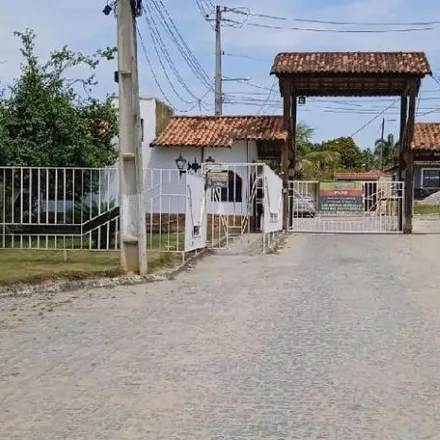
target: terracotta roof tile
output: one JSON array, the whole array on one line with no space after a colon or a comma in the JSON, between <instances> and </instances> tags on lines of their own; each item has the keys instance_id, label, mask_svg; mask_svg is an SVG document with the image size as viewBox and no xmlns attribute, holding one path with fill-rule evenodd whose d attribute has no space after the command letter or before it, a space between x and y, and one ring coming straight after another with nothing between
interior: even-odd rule
<instances>
[{"instance_id":1,"label":"terracotta roof tile","mask_svg":"<svg viewBox=\"0 0 440 440\"><path fill-rule=\"evenodd\" d=\"M184 116L177 116L172 118L169 124L159 136L152 142L151 146L173 147L171 146L181 147L185 146L196 147L231 147L234 141L241 140L256 140L281 141L287 139L287 133L284 129L283 124L283 118L279 116L198 116L194 117Z\"/></svg>"},{"instance_id":2,"label":"terracotta roof tile","mask_svg":"<svg viewBox=\"0 0 440 440\"><path fill-rule=\"evenodd\" d=\"M335 175L335 179L338 180L349 180L366 181L377 180L384 175L382 172L373 170L372 171L366 172L346 172L336 173Z\"/></svg>"},{"instance_id":3,"label":"terracotta roof tile","mask_svg":"<svg viewBox=\"0 0 440 440\"><path fill-rule=\"evenodd\" d=\"M270 74L330 73L341 74L408 74L424 76L431 73L430 65L424 52L298 52L294 53L280 53L276 57Z\"/></svg>"},{"instance_id":4,"label":"terracotta roof tile","mask_svg":"<svg viewBox=\"0 0 440 440\"><path fill-rule=\"evenodd\" d=\"M412 149L419 150L440 150L440 123L416 123L414 129L414 135L412 145Z\"/></svg>"}]
</instances>

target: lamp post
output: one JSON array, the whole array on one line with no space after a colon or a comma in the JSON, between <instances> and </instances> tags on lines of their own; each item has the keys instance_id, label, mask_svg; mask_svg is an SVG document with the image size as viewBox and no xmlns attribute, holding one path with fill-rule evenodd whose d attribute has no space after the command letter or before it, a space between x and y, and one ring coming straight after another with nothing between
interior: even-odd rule
<instances>
[{"instance_id":1,"label":"lamp post","mask_svg":"<svg viewBox=\"0 0 440 440\"><path fill-rule=\"evenodd\" d=\"M186 171L185 167L187 163L187 160L180 154L178 158L175 160L177 168L179 171L179 175L181 176L186 173Z\"/></svg>"}]
</instances>

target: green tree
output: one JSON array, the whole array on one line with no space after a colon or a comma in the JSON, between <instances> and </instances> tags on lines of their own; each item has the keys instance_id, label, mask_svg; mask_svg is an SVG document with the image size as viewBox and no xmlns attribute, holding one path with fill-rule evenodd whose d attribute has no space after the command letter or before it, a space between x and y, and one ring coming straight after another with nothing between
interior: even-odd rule
<instances>
[{"instance_id":1,"label":"green tree","mask_svg":"<svg viewBox=\"0 0 440 440\"><path fill-rule=\"evenodd\" d=\"M301 169L300 169L302 178L310 180L325 180L332 179L336 170L340 167L340 155L337 151L324 150L319 151L312 151L304 156L300 164Z\"/></svg>"},{"instance_id":2,"label":"green tree","mask_svg":"<svg viewBox=\"0 0 440 440\"><path fill-rule=\"evenodd\" d=\"M32 30L14 33L21 41L21 52L23 60L21 66L21 74L0 98L0 166L15 167L106 167L114 164L117 158L117 150L113 141L117 133L117 114L109 96L101 101L91 97L96 81L93 72L103 59L111 59L115 52L111 47L88 56L64 47L51 53L48 61L41 62L35 53L35 35ZM52 198L57 191L58 196L79 199L85 188L93 192L98 184L99 174L75 172L75 176L69 178L65 187L56 182L55 173L44 170L40 172L40 180L48 183L37 188L37 179L33 170L29 169L23 177L9 168L0 177L6 199L2 203L10 202L17 188L23 188L21 196L27 205L35 210L35 200L39 195L46 196L48 192ZM78 71L87 73L85 77L70 78L69 76ZM74 173L70 170L70 177Z\"/></svg>"},{"instance_id":3,"label":"green tree","mask_svg":"<svg viewBox=\"0 0 440 440\"><path fill-rule=\"evenodd\" d=\"M333 151L339 153L340 157L340 163L343 168L349 170L357 170L362 169L363 163L364 158L362 152L351 137L342 137L330 140L322 144L323 149Z\"/></svg>"},{"instance_id":4,"label":"green tree","mask_svg":"<svg viewBox=\"0 0 440 440\"><path fill-rule=\"evenodd\" d=\"M370 148L366 148L366 149L362 151L363 157L363 169L367 171L369 171L376 168L377 165L375 156L371 149Z\"/></svg>"},{"instance_id":5,"label":"green tree","mask_svg":"<svg viewBox=\"0 0 440 440\"><path fill-rule=\"evenodd\" d=\"M380 168L383 169L387 167L395 164L398 158L400 145L398 140L396 143L394 137L390 132L385 140L381 138L376 140L375 145L375 149L374 154L378 163Z\"/></svg>"},{"instance_id":6,"label":"green tree","mask_svg":"<svg viewBox=\"0 0 440 440\"><path fill-rule=\"evenodd\" d=\"M93 72L103 58L111 58L114 52L108 48L90 56L71 51L67 47L51 52L48 62L41 62L35 54L35 34L30 30L15 33L22 43L21 53L23 58L21 75L9 88L8 93L0 99L0 165L7 166L104 167L115 163L118 154L113 140L117 133L117 115L109 97L102 101L90 97L96 83ZM85 68L92 72L88 77L71 79L68 74ZM84 90L85 98L80 94L78 90Z\"/></svg>"}]
</instances>

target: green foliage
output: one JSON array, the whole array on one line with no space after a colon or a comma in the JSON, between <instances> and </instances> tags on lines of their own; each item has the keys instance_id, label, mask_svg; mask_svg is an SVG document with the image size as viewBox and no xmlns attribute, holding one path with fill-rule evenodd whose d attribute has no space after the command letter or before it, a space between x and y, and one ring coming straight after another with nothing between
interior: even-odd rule
<instances>
[{"instance_id":1,"label":"green foliage","mask_svg":"<svg viewBox=\"0 0 440 440\"><path fill-rule=\"evenodd\" d=\"M342 167L347 170L354 170L354 171L362 169L364 160L362 152L351 137L341 137L336 139L330 140L323 144L323 149L339 153L340 157L340 162Z\"/></svg>"},{"instance_id":2,"label":"green foliage","mask_svg":"<svg viewBox=\"0 0 440 440\"><path fill-rule=\"evenodd\" d=\"M111 59L115 50L108 48L91 55L74 52L65 47L51 53L48 61L41 63L35 53L35 34L30 30L14 33L21 41L21 53L23 58L21 75L9 88L7 96L0 96L0 165L6 166L103 167L114 164L117 158L117 153L113 140L117 133L117 115L109 97L101 102L89 96L97 82L93 72L97 67L102 59ZM85 78L69 78L69 74L85 68L93 73ZM78 90L83 90L88 97L83 97Z\"/></svg>"},{"instance_id":3,"label":"green foliage","mask_svg":"<svg viewBox=\"0 0 440 440\"><path fill-rule=\"evenodd\" d=\"M328 180L333 178L335 172L340 165L340 155L338 152L327 150L322 150L320 151L312 151L304 156L300 164L303 178L311 180Z\"/></svg>"},{"instance_id":4,"label":"green foliage","mask_svg":"<svg viewBox=\"0 0 440 440\"><path fill-rule=\"evenodd\" d=\"M364 170L368 171L376 168L376 164L377 165L375 156L371 150L372 149L368 148L362 151L363 157L363 166Z\"/></svg>"},{"instance_id":5,"label":"green foliage","mask_svg":"<svg viewBox=\"0 0 440 440\"><path fill-rule=\"evenodd\" d=\"M376 140L375 145L374 155L379 168L382 169L393 165L398 162L400 143L399 145L399 141L395 142L393 134L388 134L387 139L380 139Z\"/></svg>"}]
</instances>

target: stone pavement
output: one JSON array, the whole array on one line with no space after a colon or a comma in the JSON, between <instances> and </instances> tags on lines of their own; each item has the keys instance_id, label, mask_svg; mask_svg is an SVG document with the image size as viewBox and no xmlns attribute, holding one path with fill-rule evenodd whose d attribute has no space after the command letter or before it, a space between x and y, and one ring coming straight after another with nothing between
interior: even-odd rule
<instances>
[{"instance_id":1,"label":"stone pavement","mask_svg":"<svg viewBox=\"0 0 440 440\"><path fill-rule=\"evenodd\" d=\"M0 440L49 440L146 439L151 440L228 439L409 439L440 439L440 260L438 256L440 236L291 236L281 253L263 256L212 256L199 263L193 270L163 283L25 298L0 299Z\"/></svg>"}]
</instances>

